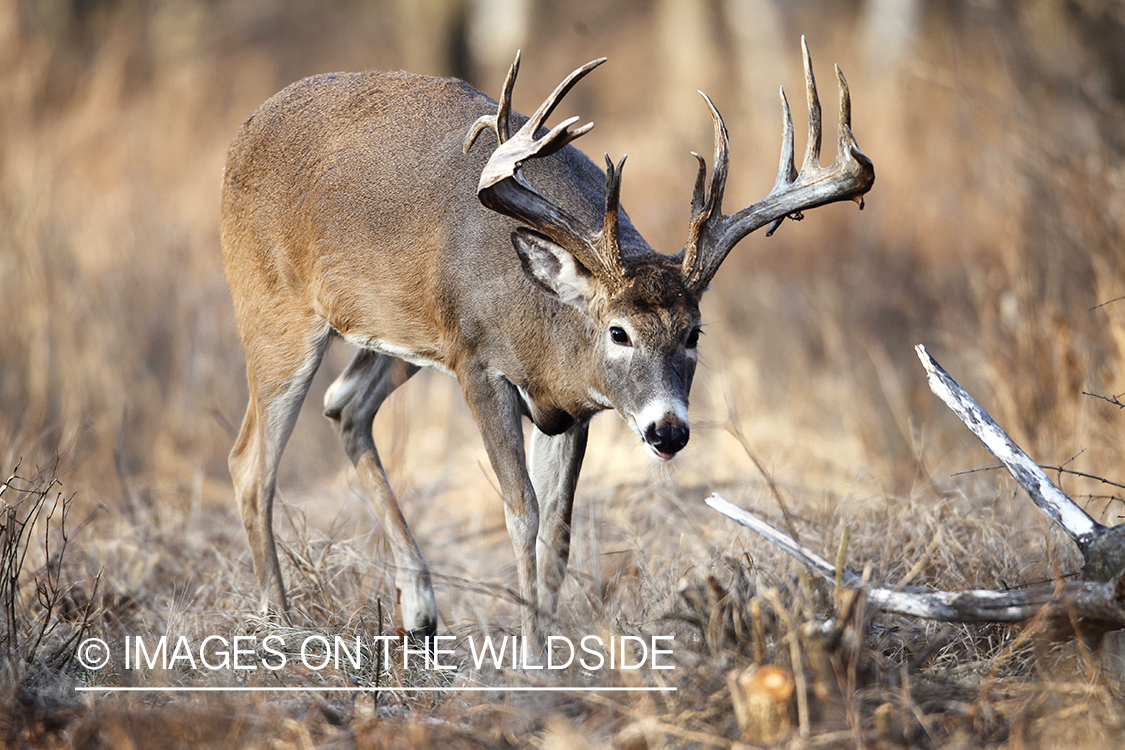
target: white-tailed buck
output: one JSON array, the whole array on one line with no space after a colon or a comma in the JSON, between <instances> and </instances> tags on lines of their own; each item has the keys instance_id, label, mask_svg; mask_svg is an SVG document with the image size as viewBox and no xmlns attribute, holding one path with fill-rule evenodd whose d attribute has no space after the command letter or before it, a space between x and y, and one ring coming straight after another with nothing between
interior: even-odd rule
<instances>
[{"instance_id":1,"label":"white-tailed buck","mask_svg":"<svg viewBox=\"0 0 1125 750\"><path fill-rule=\"evenodd\" d=\"M570 74L528 120L510 109L519 57L510 70L499 104L461 81L400 73L327 74L301 80L272 97L242 126L229 151L223 186L221 230L225 267L247 360L249 405L229 461L265 608L288 611L271 522L278 463L314 373L335 334L361 349L325 396L326 411L372 500L393 551L403 628L421 635L436 631L437 613L428 566L397 505L372 438L372 417L386 398L424 365L455 375L481 433L504 498L508 531L516 554L525 635L537 635L539 613L553 612L567 565L573 497L593 414L615 408L657 460L671 460L688 442L688 399L700 330L699 299L731 248L748 233L828 202L860 199L874 181L873 168L851 135L849 91L837 67L840 95L837 158L829 168L819 166L820 112L807 47L805 69L809 114L809 142L800 172L794 167L792 120L784 97L783 153L775 186L764 199L730 216L720 211L728 165L728 135L718 111L704 95L714 121L715 153L711 179L700 156L686 246L674 256L653 251L619 207L622 162L603 171L569 143L593 125L570 130L574 117L547 131L542 124L573 84L605 60L593 61ZM524 415L535 424L527 459L520 422Z\"/></svg>"}]
</instances>

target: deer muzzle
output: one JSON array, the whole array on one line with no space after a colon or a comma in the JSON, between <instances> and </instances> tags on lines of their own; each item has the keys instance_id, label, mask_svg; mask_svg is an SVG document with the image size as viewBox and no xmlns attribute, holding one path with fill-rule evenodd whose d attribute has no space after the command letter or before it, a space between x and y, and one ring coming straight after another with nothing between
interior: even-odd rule
<instances>
[{"instance_id":1,"label":"deer muzzle","mask_svg":"<svg viewBox=\"0 0 1125 750\"><path fill-rule=\"evenodd\" d=\"M647 452L654 458L663 461L671 460L687 444L690 434L687 416L687 404L677 400L672 402L653 402L631 416L629 421L633 429L643 441Z\"/></svg>"},{"instance_id":2,"label":"deer muzzle","mask_svg":"<svg viewBox=\"0 0 1125 750\"><path fill-rule=\"evenodd\" d=\"M690 430L687 424L664 423L657 425L651 425L645 430L644 439L647 447L661 460L670 460L687 444L690 434Z\"/></svg>"}]
</instances>

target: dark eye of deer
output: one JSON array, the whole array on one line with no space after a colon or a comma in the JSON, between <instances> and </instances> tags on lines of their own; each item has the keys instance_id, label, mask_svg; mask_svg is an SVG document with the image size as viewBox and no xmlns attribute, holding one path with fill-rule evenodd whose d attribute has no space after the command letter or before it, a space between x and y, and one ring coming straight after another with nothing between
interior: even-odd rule
<instances>
[{"instance_id":1,"label":"dark eye of deer","mask_svg":"<svg viewBox=\"0 0 1125 750\"><path fill-rule=\"evenodd\" d=\"M700 329L696 328L691 331L688 336L685 343L686 347L690 349L693 349L697 347L701 333Z\"/></svg>"},{"instance_id":2,"label":"dark eye of deer","mask_svg":"<svg viewBox=\"0 0 1125 750\"><path fill-rule=\"evenodd\" d=\"M609 329L611 340L613 343L621 346L632 346L630 338L626 331L622 327L614 326Z\"/></svg>"}]
</instances>

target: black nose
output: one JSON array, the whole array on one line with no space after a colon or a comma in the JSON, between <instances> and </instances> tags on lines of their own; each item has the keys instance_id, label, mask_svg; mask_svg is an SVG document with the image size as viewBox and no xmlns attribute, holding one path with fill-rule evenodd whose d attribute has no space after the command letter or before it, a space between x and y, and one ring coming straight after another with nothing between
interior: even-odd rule
<instances>
[{"instance_id":1,"label":"black nose","mask_svg":"<svg viewBox=\"0 0 1125 750\"><path fill-rule=\"evenodd\" d=\"M690 433L688 426L671 425L665 424L660 426L650 426L646 433L646 441L659 453L669 457L679 452L687 444Z\"/></svg>"}]
</instances>

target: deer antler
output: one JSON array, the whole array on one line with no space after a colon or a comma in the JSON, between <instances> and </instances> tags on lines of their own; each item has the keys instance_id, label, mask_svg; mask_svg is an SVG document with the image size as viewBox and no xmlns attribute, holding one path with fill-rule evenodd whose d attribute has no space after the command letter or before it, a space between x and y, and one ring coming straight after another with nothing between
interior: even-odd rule
<instances>
[{"instance_id":1,"label":"deer antler","mask_svg":"<svg viewBox=\"0 0 1125 750\"><path fill-rule=\"evenodd\" d=\"M723 215L721 211L722 196L729 164L729 140L721 115L708 97L700 92L711 111L715 130L715 153L711 178L706 182L706 164L698 153L699 169L692 204L692 217L682 267L690 287L700 290L706 287L733 246L748 234L768 224L767 236L771 235L786 217L800 219L802 211L841 200L854 200L863 208L863 196L875 182L872 161L860 150L851 130L851 111L848 85L840 68L836 66L840 100L836 159L828 168L820 166L821 112L807 42L802 38L809 122L806 153L799 174L794 165L793 125L789 106L782 88L783 139L780 163L775 185L765 198L732 215Z\"/></svg>"},{"instance_id":2,"label":"deer antler","mask_svg":"<svg viewBox=\"0 0 1125 750\"><path fill-rule=\"evenodd\" d=\"M553 154L592 129L592 122L573 130L568 128L580 119L572 116L542 136L536 137L544 123L564 96L586 74L607 60L602 58L590 62L569 74L515 134L508 135L512 93L521 58L518 52L506 78L496 115L480 117L467 132L464 145L466 153L484 129L495 129L499 144L482 171L478 187L478 196L482 204L495 211L515 218L546 235L569 251L580 263L615 291L627 283L626 272L621 259L618 237L618 218L621 172L625 158L615 167L607 156L607 168L603 227L595 233L562 207L548 200L532 187L518 168L524 160Z\"/></svg>"}]
</instances>

